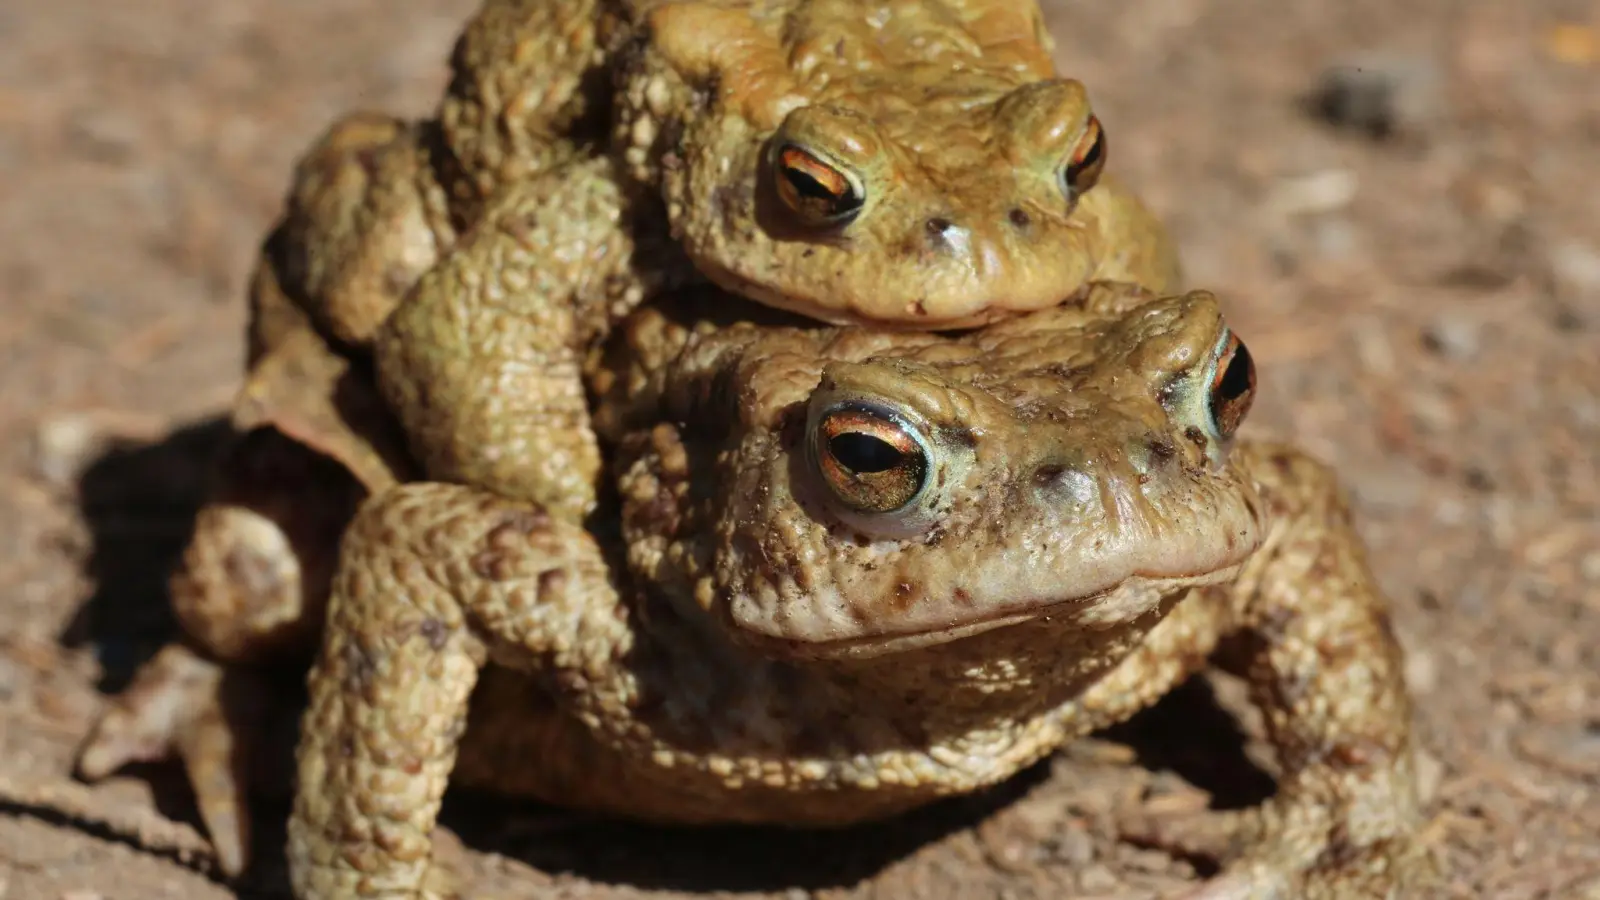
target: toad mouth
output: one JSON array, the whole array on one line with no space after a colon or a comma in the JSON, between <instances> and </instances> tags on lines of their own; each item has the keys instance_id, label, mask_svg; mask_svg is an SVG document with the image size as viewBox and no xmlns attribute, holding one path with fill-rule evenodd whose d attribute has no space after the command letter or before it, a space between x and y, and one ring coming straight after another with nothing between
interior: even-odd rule
<instances>
[{"instance_id":1,"label":"toad mouth","mask_svg":"<svg viewBox=\"0 0 1600 900\"><path fill-rule=\"evenodd\" d=\"M1108 628L1157 612L1164 615L1176 601L1192 590L1232 580L1243 566L1243 562L1207 573L1156 577L1133 575L1103 590L1075 597L1039 602L1019 611L1006 611L945 626L912 631L880 633L818 641L808 641L756 634L741 630L739 640L779 657L798 659L869 659L953 642L1003 628L1060 617L1070 620L1062 626L1093 630ZM1105 602L1119 594L1124 598L1121 602ZM1106 614L1093 614L1102 609Z\"/></svg>"}]
</instances>

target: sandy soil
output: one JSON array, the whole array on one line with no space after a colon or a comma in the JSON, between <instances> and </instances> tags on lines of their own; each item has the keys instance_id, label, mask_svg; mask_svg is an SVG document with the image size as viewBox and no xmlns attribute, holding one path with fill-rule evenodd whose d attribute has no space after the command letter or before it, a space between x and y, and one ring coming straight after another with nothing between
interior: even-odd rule
<instances>
[{"instance_id":1,"label":"sandy soil","mask_svg":"<svg viewBox=\"0 0 1600 900\"><path fill-rule=\"evenodd\" d=\"M1064 69L1089 81L1112 136L1113 165L1146 193L1180 236L1191 281L1219 290L1261 364L1264 394L1249 428L1291 436L1337 465L1353 491L1381 580L1394 600L1437 788L1429 837L1455 897L1600 897L1600 215L1600 5L1576 1L1060 0L1051 9ZM54 792L67 813L0 805L0 898L228 897L234 890L89 820L143 824L148 843L199 845L178 772L155 765L83 791L68 780L73 749L105 697L169 634L160 580L187 527L240 365L243 282L257 241L278 207L293 158L336 113L355 105L424 115L438 94L445 51L473 0L9 1L0 7L0 573L0 782ZM448 816L485 891L579 898L698 895L842 898L1154 896L1190 871L1187 864L1110 841L1107 822L1120 803L1190 804L1200 789L1237 804L1269 790L1229 717L1230 684L1198 682L1124 731L1039 767L997 792L845 835L645 829L464 797ZM263 865L237 896L281 896L281 866L264 820Z\"/></svg>"}]
</instances>

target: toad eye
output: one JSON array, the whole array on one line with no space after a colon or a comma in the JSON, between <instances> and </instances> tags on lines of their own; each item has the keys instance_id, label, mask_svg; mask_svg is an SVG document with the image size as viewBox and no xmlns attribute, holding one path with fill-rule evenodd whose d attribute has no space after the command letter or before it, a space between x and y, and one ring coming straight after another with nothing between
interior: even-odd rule
<instances>
[{"instance_id":1,"label":"toad eye","mask_svg":"<svg viewBox=\"0 0 1600 900\"><path fill-rule=\"evenodd\" d=\"M864 191L845 171L792 144L783 146L776 155L775 183L780 199L806 225L814 227L838 227L850 223L860 211L865 201Z\"/></svg>"},{"instance_id":2,"label":"toad eye","mask_svg":"<svg viewBox=\"0 0 1600 900\"><path fill-rule=\"evenodd\" d=\"M930 465L929 452L912 428L894 416L878 410L852 405L837 408L823 415L817 422L813 447L818 468L829 488L842 504L852 511L863 513L889 513L905 508L920 495L927 482Z\"/></svg>"},{"instance_id":3,"label":"toad eye","mask_svg":"<svg viewBox=\"0 0 1600 900\"><path fill-rule=\"evenodd\" d=\"M1218 358L1209 388L1207 402L1215 433L1222 439L1230 438L1241 424L1253 401L1256 383L1256 375L1252 358L1245 344L1230 330L1221 353Z\"/></svg>"},{"instance_id":4,"label":"toad eye","mask_svg":"<svg viewBox=\"0 0 1600 900\"><path fill-rule=\"evenodd\" d=\"M1078 142L1060 170L1061 189L1069 201L1074 201L1097 183L1106 162L1107 140L1105 133L1097 117L1091 116Z\"/></svg>"}]
</instances>

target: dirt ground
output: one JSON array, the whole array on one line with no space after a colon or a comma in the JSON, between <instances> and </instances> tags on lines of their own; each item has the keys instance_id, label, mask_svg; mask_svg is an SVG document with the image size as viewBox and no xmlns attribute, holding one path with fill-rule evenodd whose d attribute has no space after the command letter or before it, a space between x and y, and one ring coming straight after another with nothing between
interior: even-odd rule
<instances>
[{"instance_id":1,"label":"dirt ground","mask_svg":"<svg viewBox=\"0 0 1600 900\"><path fill-rule=\"evenodd\" d=\"M1395 603L1435 796L1428 837L1447 876L1440 897L1600 898L1600 176L1600 5L1574 1L1060 0L1050 10L1064 70L1089 82L1111 137L1112 166L1142 190L1178 234L1191 283L1216 289L1260 362L1263 390L1249 429L1290 436L1336 465L1351 487L1380 578ZM258 239L278 209L293 158L337 113L354 105L425 115L439 92L447 46L475 0L144 0L9 0L0 7L0 609L0 783L59 795L59 804L0 805L0 898L235 897L203 871L114 836L116 822L142 827L146 843L200 846L179 772L152 765L86 790L70 781L71 754L104 699L168 634L161 575L183 540L241 363L244 281ZM1191 873L1189 864L1111 840L1111 814L1126 803L1248 802L1271 787L1251 761L1260 749L1223 714L1236 685L1198 681L1127 729L1036 768L998 791L846 834L649 829L465 797L447 809L481 891L552 897L1154 897ZM283 896L270 815L263 815L262 865L237 896Z\"/></svg>"}]
</instances>

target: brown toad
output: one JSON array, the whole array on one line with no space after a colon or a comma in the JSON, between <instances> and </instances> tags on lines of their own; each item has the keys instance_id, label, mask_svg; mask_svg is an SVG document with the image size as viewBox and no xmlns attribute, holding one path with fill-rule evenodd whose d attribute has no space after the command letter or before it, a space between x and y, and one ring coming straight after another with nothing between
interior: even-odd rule
<instances>
[{"instance_id":1,"label":"brown toad","mask_svg":"<svg viewBox=\"0 0 1600 900\"><path fill-rule=\"evenodd\" d=\"M411 127L361 114L342 123L301 163L286 224L283 280L329 334L357 344L375 339L382 385L430 476L482 486L576 515L590 508L599 460L577 374L577 356L627 311L669 285L707 278L736 295L820 319L938 329L963 327L1054 304L1089 282L1122 282L1165 291L1177 281L1174 249L1149 211L1107 175L1107 139L1081 84L1056 75L1037 5L999 0L921 0L874 6L831 0L724 3L639 0L486 0L453 53L453 78L435 120Z\"/></svg>"},{"instance_id":2,"label":"brown toad","mask_svg":"<svg viewBox=\"0 0 1600 900\"><path fill-rule=\"evenodd\" d=\"M1242 633L1230 663L1252 683L1284 771L1277 798L1227 821L1237 855L1197 896L1330 898L1405 889L1424 867L1414 837L1420 814L1400 654L1341 497L1328 470L1289 447L1234 440L1255 388L1251 360L1207 293L1147 300L1095 291L1085 300L956 336L855 329L682 326L663 308L636 313L596 372L597 424L616 442L621 528L588 531L538 506L467 486L411 482L366 501L346 532L302 731L288 856L297 897L439 897L430 834L448 780L649 820L832 825L879 817L1002 780L1070 739L1126 718L1201 666L1223 635Z\"/></svg>"}]
</instances>

